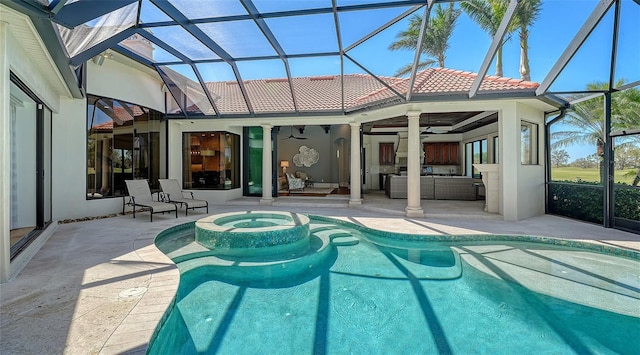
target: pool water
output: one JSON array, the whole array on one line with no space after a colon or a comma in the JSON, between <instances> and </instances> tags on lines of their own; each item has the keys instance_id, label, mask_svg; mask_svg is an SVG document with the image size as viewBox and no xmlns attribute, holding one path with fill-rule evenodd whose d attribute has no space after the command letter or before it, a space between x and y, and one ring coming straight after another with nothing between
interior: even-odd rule
<instances>
[{"instance_id":1,"label":"pool water","mask_svg":"<svg viewBox=\"0 0 640 355\"><path fill-rule=\"evenodd\" d=\"M246 258L224 265L205 251L198 251L191 225L157 238L156 245L176 262L181 272L181 281L174 305L149 346L149 354L185 354L204 353L237 354L366 354L376 353L429 354L433 353L486 354L538 353L557 354L577 353L618 354L639 354L640 344L640 265L638 260L539 243L492 241L445 242L394 240L356 226L311 217L312 246L309 252L266 259ZM232 270L244 266L251 272Z\"/></svg>"},{"instance_id":2,"label":"pool water","mask_svg":"<svg viewBox=\"0 0 640 355\"><path fill-rule=\"evenodd\" d=\"M252 212L250 213L241 213L225 214L226 216L212 219L212 223L223 227L244 228L256 228L276 226L292 222L293 218L285 215L272 213L260 212Z\"/></svg>"}]
</instances>

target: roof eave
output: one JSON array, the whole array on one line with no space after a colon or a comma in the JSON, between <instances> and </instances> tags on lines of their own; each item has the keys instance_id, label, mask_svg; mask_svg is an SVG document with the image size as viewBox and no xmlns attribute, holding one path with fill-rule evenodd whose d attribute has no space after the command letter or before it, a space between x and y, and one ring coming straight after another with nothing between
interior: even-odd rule
<instances>
[{"instance_id":1,"label":"roof eave","mask_svg":"<svg viewBox=\"0 0 640 355\"><path fill-rule=\"evenodd\" d=\"M50 20L48 11L43 5L31 0L24 0L20 1L14 0L2 1L2 4L27 16L28 16L50 55L65 84L73 98L84 98L84 93L76 74L69 64L69 59L64 49Z\"/></svg>"}]
</instances>

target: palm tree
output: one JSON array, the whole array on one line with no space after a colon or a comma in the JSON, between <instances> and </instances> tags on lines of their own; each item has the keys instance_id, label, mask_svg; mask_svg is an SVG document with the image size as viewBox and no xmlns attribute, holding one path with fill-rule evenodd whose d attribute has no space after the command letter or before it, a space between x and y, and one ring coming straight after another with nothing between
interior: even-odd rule
<instances>
[{"instance_id":1,"label":"palm tree","mask_svg":"<svg viewBox=\"0 0 640 355\"><path fill-rule=\"evenodd\" d=\"M612 119L620 129L635 129L640 128L640 88L634 87L625 90L613 93L612 100L615 104L613 108ZM618 86L624 85L625 81L621 80L615 84Z\"/></svg>"},{"instance_id":2,"label":"palm tree","mask_svg":"<svg viewBox=\"0 0 640 355\"><path fill-rule=\"evenodd\" d=\"M595 145L597 154L601 159L604 155L604 146L606 138L604 134L604 98L600 96L593 99L575 104L562 122L570 127L564 131L554 132L551 136L553 142L553 148L560 148L576 144L586 143ZM633 88L612 94L611 121L611 131L640 127L640 90ZM587 91L600 91L609 89L609 83L596 82L587 85ZM616 82L616 87L624 85L624 79ZM631 141L623 144L632 144Z\"/></svg>"},{"instance_id":3,"label":"palm tree","mask_svg":"<svg viewBox=\"0 0 640 355\"><path fill-rule=\"evenodd\" d=\"M529 28L537 19L541 10L541 0L523 0L519 5L515 15L515 21L518 28L520 43L520 48L521 52L520 57L520 68L519 70L522 80L531 81L528 53L528 46Z\"/></svg>"},{"instance_id":4,"label":"palm tree","mask_svg":"<svg viewBox=\"0 0 640 355\"><path fill-rule=\"evenodd\" d=\"M493 38L497 31L509 5L509 1L505 0L469 0L461 3L461 9L486 32ZM501 45L496 52L496 76L503 76L502 47ZM507 31L507 35L511 33L515 30L517 21L513 21ZM507 41L510 37L506 36L502 43Z\"/></svg>"},{"instance_id":5,"label":"palm tree","mask_svg":"<svg viewBox=\"0 0 640 355\"><path fill-rule=\"evenodd\" d=\"M446 51L449 47L449 40L453 32L457 19L461 13L459 9L454 9L454 3L449 3L448 7L444 8L437 3L435 15L429 21L425 30L421 49L421 53L428 56L425 60L418 63L417 67L421 69L435 65L437 63L439 67L445 67ZM418 15L413 15L409 20L409 25L407 30L399 32L396 36L397 40L389 46L390 50L410 49L414 51L417 47L419 34L422 23L422 18ZM402 76L411 72L412 64L408 64L397 71L396 76Z\"/></svg>"},{"instance_id":6,"label":"palm tree","mask_svg":"<svg viewBox=\"0 0 640 355\"><path fill-rule=\"evenodd\" d=\"M612 119L615 123L616 128L623 129L636 129L640 128L640 89L634 87L623 91L617 92L612 95L612 99L615 103L614 109L616 109L612 115ZM640 182L640 167L635 172L631 170L628 174L635 177L632 184L633 186L637 186ZM637 147L640 147L640 135L632 135L628 143ZM624 80L616 84L619 86L624 84Z\"/></svg>"}]
</instances>

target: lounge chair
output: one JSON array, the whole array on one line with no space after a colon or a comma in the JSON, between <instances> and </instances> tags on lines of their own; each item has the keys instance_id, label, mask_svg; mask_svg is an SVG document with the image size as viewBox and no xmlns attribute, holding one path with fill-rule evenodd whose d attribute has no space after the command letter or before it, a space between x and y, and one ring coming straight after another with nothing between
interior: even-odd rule
<instances>
[{"instance_id":1,"label":"lounge chair","mask_svg":"<svg viewBox=\"0 0 640 355\"><path fill-rule=\"evenodd\" d=\"M187 194L190 194L189 197L185 197L185 193L180 187L179 182L175 179L159 179L162 191L167 201L175 203L180 204L180 206L185 205L185 215L188 215L188 210L190 209L194 210L197 208L206 208L206 212L208 213L208 201L202 200L194 199L192 192L187 192Z\"/></svg>"},{"instance_id":2,"label":"lounge chair","mask_svg":"<svg viewBox=\"0 0 640 355\"><path fill-rule=\"evenodd\" d=\"M129 202L124 202L124 196L123 199L123 212L124 214L125 205L133 205L133 217L135 219L136 207L141 207L150 210L151 221L153 221L153 213L162 213L175 211L177 219L178 216L177 211L177 205L174 203L157 201L153 200L152 194L149 187L147 180L125 180L129 197Z\"/></svg>"},{"instance_id":3,"label":"lounge chair","mask_svg":"<svg viewBox=\"0 0 640 355\"><path fill-rule=\"evenodd\" d=\"M293 177L295 176L289 173L284 174L286 175L288 186L288 191L295 190L300 190L304 191L305 186L303 180L299 178Z\"/></svg>"}]
</instances>

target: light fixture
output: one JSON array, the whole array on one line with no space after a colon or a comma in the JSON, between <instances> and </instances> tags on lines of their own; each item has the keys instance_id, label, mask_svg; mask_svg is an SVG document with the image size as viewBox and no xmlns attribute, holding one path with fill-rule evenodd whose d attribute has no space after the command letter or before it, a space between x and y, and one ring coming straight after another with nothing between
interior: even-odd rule
<instances>
[{"instance_id":1,"label":"light fixture","mask_svg":"<svg viewBox=\"0 0 640 355\"><path fill-rule=\"evenodd\" d=\"M200 151L200 155L203 156L211 157L209 156L215 156L215 150L209 149L203 149Z\"/></svg>"},{"instance_id":2,"label":"light fixture","mask_svg":"<svg viewBox=\"0 0 640 355\"><path fill-rule=\"evenodd\" d=\"M104 52L92 58L92 61L96 64L100 66L103 64L105 59L112 59L113 55L109 52Z\"/></svg>"},{"instance_id":3,"label":"light fixture","mask_svg":"<svg viewBox=\"0 0 640 355\"><path fill-rule=\"evenodd\" d=\"M287 160L283 160L281 161L280 162L280 167L282 168L283 172L283 174L286 174L286 170L289 166L289 162Z\"/></svg>"}]
</instances>

